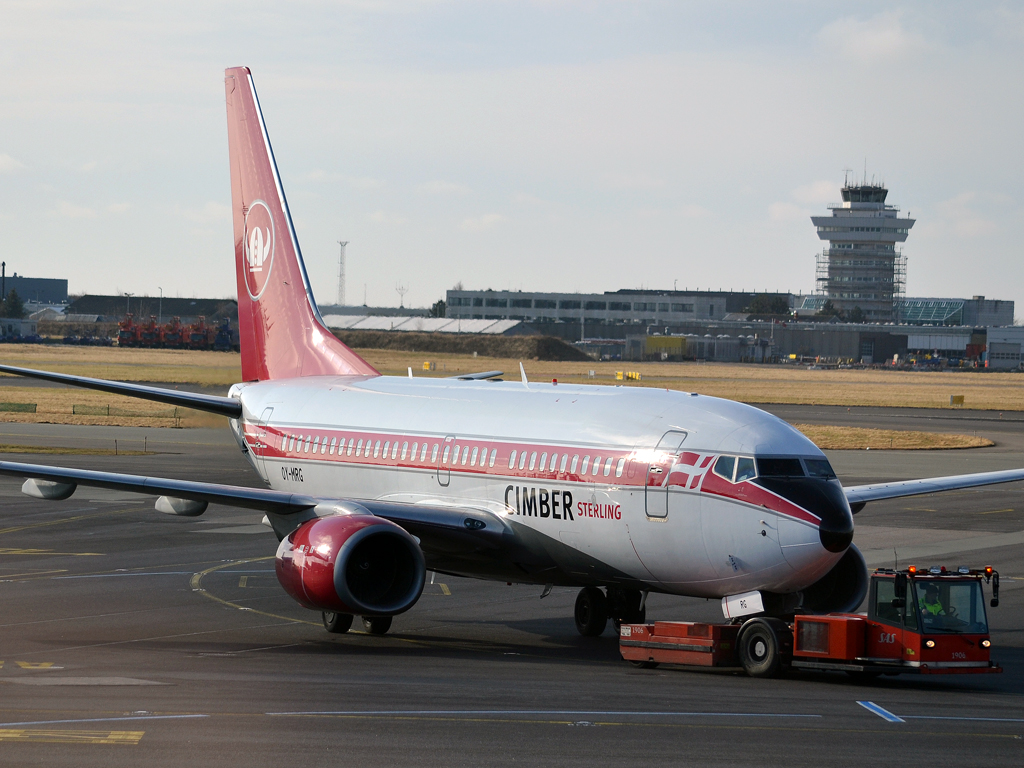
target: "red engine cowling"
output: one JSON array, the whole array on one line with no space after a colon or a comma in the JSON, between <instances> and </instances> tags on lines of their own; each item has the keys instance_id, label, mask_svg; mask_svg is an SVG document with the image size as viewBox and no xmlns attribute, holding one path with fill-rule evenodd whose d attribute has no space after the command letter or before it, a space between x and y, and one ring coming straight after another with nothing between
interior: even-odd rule
<instances>
[{"instance_id":1,"label":"red engine cowling","mask_svg":"<svg viewBox=\"0 0 1024 768\"><path fill-rule=\"evenodd\" d=\"M280 542L276 558L276 570L279 581L290 595L306 608L361 615L397 615L411 608L420 597L425 582L425 565L422 552L416 540L400 526L378 517L358 514L326 517L306 522Z\"/></svg>"}]
</instances>

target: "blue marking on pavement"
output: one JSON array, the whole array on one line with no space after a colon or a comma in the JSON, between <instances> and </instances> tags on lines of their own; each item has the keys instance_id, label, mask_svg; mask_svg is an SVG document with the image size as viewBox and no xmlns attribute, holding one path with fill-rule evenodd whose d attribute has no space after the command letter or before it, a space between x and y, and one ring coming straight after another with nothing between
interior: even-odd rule
<instances>
[{"instance_id":1,"label":"blue marking on pavement","mask_svg":"<svg viewBox=\"0 0 1024 768\"><path fill-rule=\"evenodd\" d=\"M869 711L888 722L899 723L905 722L904 720L883 708L873 702L867 701L857 701L858 704Z\"/></svg>"},{"instance_id":2,"label":"blue marking on pavement","mask_svg":"<svg viewBox=\"0 0 1024 768\"><path fill-rule=\"evenodd\" d=\"M113 722L143 720L158 720L204 718L211 717L207 714L185 714L183 715L147 715L104 718L76 719L70 719L39 721L0 723L0 728L57 724L66 724L100 722Z\"/></svg>"},{"instance_id":3,"label":"blue marking on pavement","mask_svg":"<svg viewBox=\"0 0 1024 768\"><path fill-rule=\"evenodd\" d=\"M268 716L402 716L427 715L431 716L446 715L547 715L602 716L712 717L755 717L778 718L822 718L821 714L701 712L661 712L625 711L543 710L351 710L341 711L266 712Z\"/></svg>"}]
</instances>

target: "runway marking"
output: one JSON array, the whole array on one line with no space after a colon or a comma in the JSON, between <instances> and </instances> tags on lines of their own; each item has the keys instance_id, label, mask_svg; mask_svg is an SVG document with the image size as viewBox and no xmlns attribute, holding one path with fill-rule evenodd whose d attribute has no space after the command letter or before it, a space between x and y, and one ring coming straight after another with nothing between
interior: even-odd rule
<instances>
[{"instance_id":1,"label":"runway marking","mask_svg":"<svg viewBox=\"0 0 1024 768\"><path fill-rule=\"evenodd\" d=\"M193 574L190 583L192 590L211 600L230 607L281 620L314 626L321 626L321 622L314 622L283 616L246 607L219 597L210 593L201 586L203 577L214 572L244 564L274 560L276 556L266 556L262 557L227 562Z\"/></svg>"},{"instance_id":2,"label":"runway marking","mask_svg":"<svg viewBox=\"0 0 1024 768\"><path fill-rule=\"evenodd\" d=\"M35 528L53 526L77 521L128 513L137 512L145 507L141 502L135 507L130 509L114 510L100 513L85 515L81 515L49 521L29 524L0 529L0 534L12 533Z\"/></svg>"},{"instance_id":3,"label":"runway marking","mask_svg":"<svg viewBox=\"0 0 1024 768\"><path fill-rule=\"evenodd\" d=\"M145 731L68 731L52 729L0 729L0 742L33 743L90 744L106 744L137 745L144 735Z\"/></svg>"},{"instance_id":4,"label":"runway marking","mask_svg":"<svg viewBox=\"0 0 1024 768\"><path fill-rule=\"evenodd\" d=\"M150 576L185 575L192 573L192 571L159 571L157 572L137 572L109 573L89 574L65 576L53 576L51 580L66 580L87 579Z\"/></svg>"},{"instance_id":5,"label":"runway marking","mask_svg":"<svg viewBox=\"0 0 1024 768\"><path fill-rule=\"evenodd\" d=\"M44 555L67 556L103 556L104 553L86 552L56 552L52 550L38 549L0 548L0 555Z\"/></svg>"},{"instance_id":6,"label":"runway marking","mask_svg":"<svg viewBox=\"0 0 1024 768\"><path fill-rule=\"evenodd\" d=\"M209 718L210 714L178 714L174 715L133 715L117 717L48 720L5 723L0 723L0 729L28 726L64 724L112 722L159 720L167 720Z\"/></svg>"},{"instance_id":7,"label":"runway marking","mask_svg":"<svg viewBox=\"0 0 1024 768\"><path fill-rule=\"evenodd\" d=\"M822 714L773 713L654 711L602 711L580 710L365 710L346 711L274 712L266 712L266 716L291 717L349 717L372 716L550 716L605 716L694 717L755 717L778 718L823 718Z\"/></svg>"},{"instance_id":8,"label":"runway marking","mask_svg":"<svg viewBox=\"0 0 1024 768\"><path fill-rule=\"evenodd\" d=\"M238 586L241 588L246 588L249 576L241 576L239 580L239 582Z\"/></svg>"},{"instance_id":9,"label":"runway marking","mask_svg":"<svg viewBox=\"0 0 1024 768\"><path fill-rule=\"evenodd\" d=\"M15 578L29 576L37 576L50 575L58 573L66 573L68 569L59 569L55 570L50 570L29 572L13 574L4 574L2 579L0 577L0 582L11 580Z\"/></svg>"},{"instance_id":10,"label":"runway marking","mask_svg":"<svg viewBox=\"0 0 1024 768\"><path fill-rule=\"evenodd\" d=\"M950 716L917 716L903 715L904 720L941 720L964 721L995 722L1015 722L1020 723L1024 722L1024 718L1002 718L980 717Z\"/></svg>"},{"instance_id":11,"label":"runway marking","mask_svg":"<svg viewBox=\"0 0 1024 768\"><path fill-rule=\"evenodd\" d=\"M888 722L899 723L905 722L904 720L871 701L857 701L856 703L877 716Z\"/></svg>"},{"instance_id":12,"label":"runway marking","mask_svg":"<svg viewBox=\"0 0 1024 768\"><path fill-rule=\"evenodd\" d=\"M1015 511L1014 508L1006 508L1008 509L1003 509L979 512L978 514L991 514L1000 513L1011 512Z\"/></svg>"},{"instance_id":13,"label":"runway marking","mask_svg":"<svg viewBox=\"0 0 1024 768\"><path fill-rule=\"evenodd\" d=\"M55 666L53 662L31 662L17 661L16 664L22 669L42 670L57 669L63 669L63 667Z\"/></svg>"},{"instance_id":14,"label":"runway marking","mask_svg":"<svg viewBox=\"0 0 1024 768\"><path fill-rule=\"evenodd\" d=\"M444 596L450 596L451 592L448 586L444 583L439 583L440 588Z\"/></svg>"}]
</instances>

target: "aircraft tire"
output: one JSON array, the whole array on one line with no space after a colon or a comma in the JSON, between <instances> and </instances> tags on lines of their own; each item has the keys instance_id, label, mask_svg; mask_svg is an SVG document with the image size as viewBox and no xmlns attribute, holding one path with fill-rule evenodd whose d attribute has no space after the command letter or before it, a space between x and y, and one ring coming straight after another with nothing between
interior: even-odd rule
<instances>
[{"instance_id":1,"label":"aircraft tire","mask_svg":"<svg viewBox=\"0 0 1024 768\"><path fill-rule=\"evenodd\" d=\"M329 633L336 634L340 634L347 633L351 627L353 622L353 617L351 614L337 613L325 611L321 613L324 627Z\"/></svg>"},{"instance_id":2,"label":"aircraft tire","mask_svg":"<svg viewBox=\"0 0 1024 768\"><path fill-rule=\"evenodd\" d=\"M575 604L574 617L577 629L582 636L589 637L596 637L602 634L607 626L608 618L608 610L607 601L604 594L598 587L588 587L581 590L578 595Z\"/></svg>"},{"instance_id":3,"label":"aircraft tire","mask_svg":"<svg viewBox=\"0 0 1024 768\"><path fill-rule=\"evenodd\" d=\"M772 618L755 618L746 622L740 631L737 643L737 652L740 663L747 674L752 677L775 677L784 671L788 666L792 645L791 633L785 622Z\"/></svg>"},{"instance_id":4,"label":"aircraft tire","mask_svg":"<svg viewBox=\"0 0 1024 768\"><path fill-rule=\"evenodd\" d=\"M392 616L363 616L362 621L365 631L370 634L377 635L383 635L388 632L392 624Z\"/></svg>"}]
</instances>

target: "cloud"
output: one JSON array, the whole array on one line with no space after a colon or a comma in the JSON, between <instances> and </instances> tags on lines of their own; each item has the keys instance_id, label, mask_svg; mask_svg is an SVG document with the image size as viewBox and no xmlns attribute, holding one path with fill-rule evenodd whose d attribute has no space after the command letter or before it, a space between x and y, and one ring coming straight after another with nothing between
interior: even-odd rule
<instances>
[{"instance_id":1,"label":"cloud","mask_svg":"<svg viewBox=\"0 0 1024 768\"><path fill-rule=\"evenodd\" d=\"M419 185L419 191L429 194L439 195L448 194L466 194L472 191L469 187L463 184L441 180L436 180Z\"/></svg>"},{"instance_id":2,"label":"cloud","mask_svg":"<svg viewBox=\"0 0 1024 768\"><path fill-rule=\"evenodd\" d=\"M992 233L996 228L996 224L977 213L972 207L978 196L977 192L967 191L936 205L946 225L956 235L961 237L970 238Z\"/></svg>"},{"instance_id":3,"label":"cloud","mask_svg":"<svg viewBox=\"0 0 1024 768\"><path fill-rule=\"evenodd\" d=\"M56 214L62 217L69 218L96 218L96 211L90 207L81 206L65 201L58 201L56 209Z\"/></svg>"},{"instance_id":4,"label":"cloud","mask_svg":"<svg viewBox=\"0 0 1024 768\"><path fill-rule=\"evenodd\" d=\"M386 186L386 182L382 180L369 177L346 177L347 182L355 189L367 190L372 189L379 189Z\"/></svg>"},{"instance_id":5,"label":"cloud","mask_svg":"<svg viewBox=\"0 0 1024 768\"><path fill-rule=\"evenodd\" d=\"M797 205L787 202L776 202L769 206L768 211L770 220L775 221L790 221L801 220L806 221L811 214L806 210Z\"/></svg>"},{"instance_id":6,"label":"cloud","mask_svg":"<svg viewBox=\"0 0 1024 768\"><path fill-rule=\"evenodd\" d=\"M900 12L886 11L865 20L850 16L839 19L823 27L817 35L819 43L829 51L837 52L844 57L862 63L877 63L906 57L930 47L922 35L904 30Z\"/></svg>"},{"instance_id":7,"label":"cloud","mask_svg":"<svg viewBox=\"0 0 1024 768\"><path fill-rule=\"evenodd\" d=\"M835 181L821 180L802 185L793 190L792 195L793 199L801 203L826 205L835 201L838 195L838 186Z\"/></svg>"},{"instance_id":8,"label":"cloud","mask_svg":"<svg viewBox=\"0 0 1024 768\"><path fill-rule=\"evenodd\" d=\"M506 220L504 216L494 213L489 213L476 217L467 218L461 223L459 227L462 231L471 232L480 232L489 229Z\"/></svg>"},{"instance_id":9,"label":"cloud","mask_svg":"<svg viewBox=\"0 0 1024 768\"><path fill-rule=\"evenodd\" d=\"M24 165L9 155L7 154L0 154L0 173L10 173L21 169L25 167Z\"/></svg>"},{"instance_id":10,"label":"cloud","mask_svg":"<svg viewBox=\"0 0 1024 768\"><path fill-rule=\"evenodd\" d=\"M658 178L646 173L639 173L635 174L625 174L605 175L604 182L607 187L618 189L630 189L634 190L653 189L659 189L666 186L666 182L662 179Z\"/></svg>"}]
</instances>

